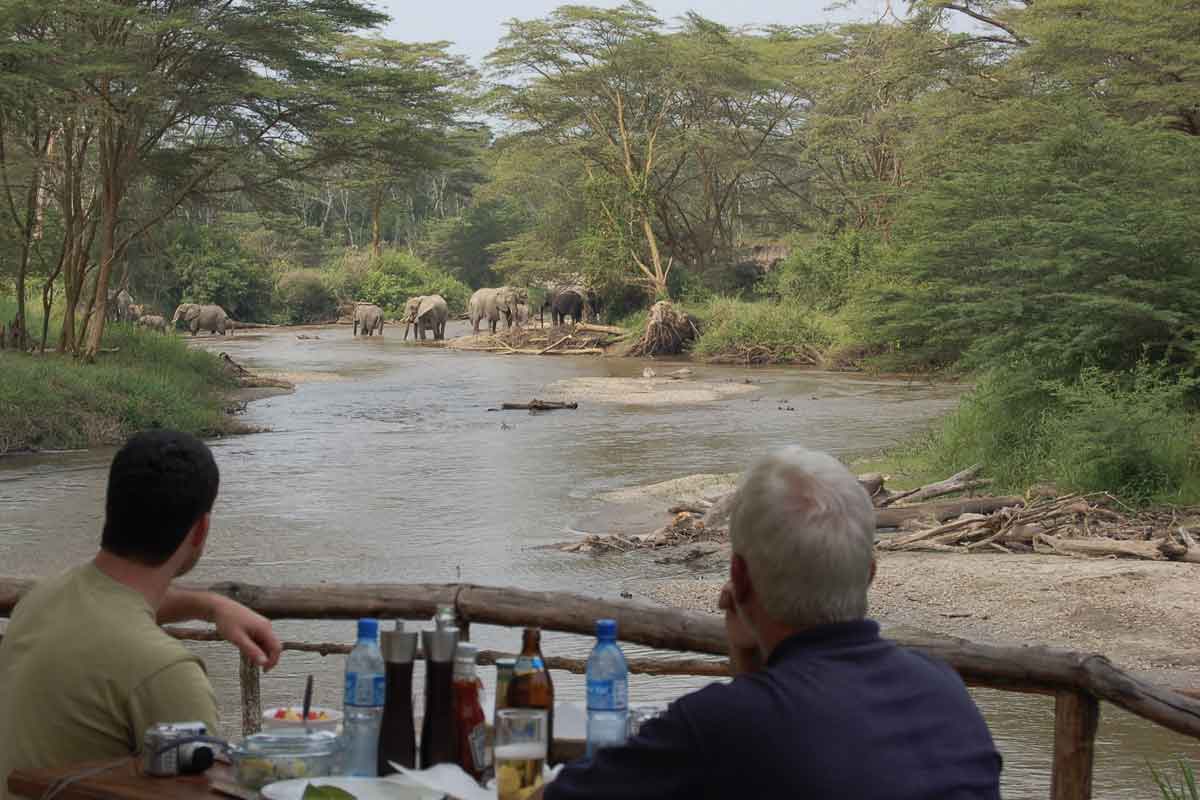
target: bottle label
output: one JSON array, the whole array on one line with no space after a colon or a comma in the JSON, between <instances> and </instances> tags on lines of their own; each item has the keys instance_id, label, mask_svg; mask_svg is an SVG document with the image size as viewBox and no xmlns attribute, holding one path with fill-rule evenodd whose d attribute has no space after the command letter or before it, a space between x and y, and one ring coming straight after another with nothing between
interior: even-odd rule
<instances>
[{"instance_id":1,"label":"bottle label","mask_svg":"<svg viewBox=\"0 0 1200 800\"><path fill-rule=\"evenodd\" d=\"M472 729L468 735L468 739L472 760L476 770L481 771L487 768L490 764L489 752L487 746L487 738L485 724L479 724Z\"/></svg>"},{"instance_id":2,"label":"bottle label","mask_svg":"<svg viewBox=\"0 0 1200 800\"><path fill-rule=\"evenodd\" d=\"M589 710L608 711L623 711L627 709L628 701L628 691L627 680L587 680L587 706Z\"/></svg>"},{"instance_id":3,"label":"bottle label","mask_svg":"<svg viewBox=\"0 0 1200 800\"><path fill-rule=\"evenodd\" d=\"M346 672L345 677L345 683L344 704L351 706L384 706L386 690L386 679L384 675L378 674L368 674L360 675L354 672Z\"/></svg>"},{"instance_id":4,"label":"bottle label","mask_svg":"<svg viewBox=\"0 0 1200 800\"><path fill-rule=\"evenodd\" d=\"M541 658L536 656L531 657L525 656L520 656L517 661L514 668L514 675L525 675L544 670L544 664Z\"/></svg>"}]
</instances>

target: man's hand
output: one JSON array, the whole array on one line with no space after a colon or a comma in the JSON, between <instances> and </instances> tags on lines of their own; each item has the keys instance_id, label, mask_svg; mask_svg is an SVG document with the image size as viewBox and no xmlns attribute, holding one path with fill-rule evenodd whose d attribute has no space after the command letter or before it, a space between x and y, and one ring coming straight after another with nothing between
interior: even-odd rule
<instances>
[{"instance_id":1,"label":"man's hand","mask_svg":"<svg viewBox=\"0 0 1200 800\"><path fill-rule=\"evenodd\" d=\"M170 587L156 615L157 622L161 625L191 620L202 620L214 623L220 636L236 646L251 662L269 671L278 663L282 647L268 620L250 609L225 596L211 592Z\"/></svg>"},{"instance_id":2,"label":"man's hand","mask_svg":"<svg viewBox=\"0 0 1200 800\"><path fill-rule=\"evenodd\" d=\"M236 646L246 658L266 671L271 670L278 662L282 649L282 645L273 630L269 620L248 608L226 597L215 595L213 613L211 619L222 638Z\"/></svg>"},{"instance_id":3,"label":"man's hand","mask_svg":"<svg viewBox=\"0 0 1200 800\"><path fill-rule=\"evenodd\" d=\"M725 625L733 675L756 671L762 668L762 658L758 644L753 634L742 619L738 612L731 583L726 583L721 590L718 607L725 612Z\"/></svg>"}]
</instances>

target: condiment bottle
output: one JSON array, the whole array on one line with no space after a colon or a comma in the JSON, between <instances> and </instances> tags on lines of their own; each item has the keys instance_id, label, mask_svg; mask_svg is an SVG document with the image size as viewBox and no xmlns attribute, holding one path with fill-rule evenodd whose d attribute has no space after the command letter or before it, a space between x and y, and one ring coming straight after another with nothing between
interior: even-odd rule
<instances>
[{"instance_id":1,"label":"condiment bottle","mask_svg":"<svg viewBox=\"0 0 1200 800\"><path fill-rule=\"evenodd\" d=\"M438 604L433 620L438 630L442 630L448 627L454 627L457 623L457 618L454 606L449 604Z\"/></svg>"},{"instance_id":2,"label":"condiment bottle","mask_svg":"<svg viewBox=\"0 0 1200 800\"><path fill-rule=\"evenodd\" d=\"M381 634L383 656L385 663L386 685L385 703L379 742L378 771L380 776L397 772L388 762L395 762L408 768L416 768L416 748L412 696L412 684L414 664L417 649L418 633L404 631L402 622L397 621L395 630Z\"/></svg>"},{"instance_id":3,"label":"condiment bottle","mask_svg":"<svg viewBox=\"0 0 1200 800\"><path fill-rule=\"evenodd\" d=\"M422 631L422 639L426 660L425 706L420 745L420 766L424 769L439 763L457 763L457 745L452 682L453 674L453 659L459 631L456 627L447 627L431 631Z\"/></svg>"},{"instance_id":4,"label":"condiment bottle","mask_svg":"<svg viewBox=\"0 0 1200 800\"><path fill-rule=\"evenodd\" d=\"M524 628L522 650L516 661L513 676L508 687L507 702L509 707L541 709L547 711L547 747L548 761L553 753L554 707L554 693L553 684L540 649L540 628Z\"/></svg>"},{"instance_id":5,"label":"condiment bottle","mask_svg":"<svg viewBox=\"0 0 1200 800\"><path fill-rule=\"evenodd\" d=\"M493 720L497 719L497 712L508 707L508 691L515 670L516 658L506 657L496 659L496 683Z\"/></svg>"},{"instance_id":6,"label":"condiment bottle","mask_svg":"<svg viewBox=\"0 0 1200 800\"><path fill-rule=\"evenodd\" d=\"M476 659L479 649L472 644L459 643L456 648L453 669L453 683L458 755L458 764L477 781L481 779L488 765L486 721L481 701L482 685L476 673Z\"/></svg>"}]
</instances>

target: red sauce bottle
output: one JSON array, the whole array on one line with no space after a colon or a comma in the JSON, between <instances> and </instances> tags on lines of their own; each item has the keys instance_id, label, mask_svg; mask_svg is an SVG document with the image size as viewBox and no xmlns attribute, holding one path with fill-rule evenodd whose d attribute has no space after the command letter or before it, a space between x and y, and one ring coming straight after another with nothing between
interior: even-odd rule
<instances>
[{"instance_id":1,"label":"red sauce bottle","mask_svg":"<svg viewBox=\"0 0 1200 800\"><path fill-rule=\"evenodd\" d=\"M453 679L454 707L459 765L477 781L481 780L490 762L488 755L485 714L481 703L482 685L476 673L476 660L478 648L472 644L460 643L455 650Z\"/></svg>"}]
</instances>

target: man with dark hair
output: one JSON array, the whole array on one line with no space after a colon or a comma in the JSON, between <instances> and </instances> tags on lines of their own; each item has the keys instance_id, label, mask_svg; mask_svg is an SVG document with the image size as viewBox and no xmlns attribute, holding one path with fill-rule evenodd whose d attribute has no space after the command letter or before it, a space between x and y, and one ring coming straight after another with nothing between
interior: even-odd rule
<instances>
[{"instance_id":1,"label":"man with dark hair","mask_svg":"<svg viewBox=\"0 0 1200 800\"><path fill-rule=\"evenodd\" d=\"M159 626L196 618L214 623L219 633L259 666L269 670L277 663L281 648L268 620L230 599L216 594L172 588L172 581L192 569L204 551L220 476L209 447L191 435L169 431L150 431L134 435L115 456L110 471L100 551L92 561L37 584L16 606L0 646L0 800L5 800L7 775L15 768L47 768L80 761L114 758L139 751L145 729L158 722L203 721L215 732L217 717L215 700L201 661Z\"/></svg>"}]
</instances>

